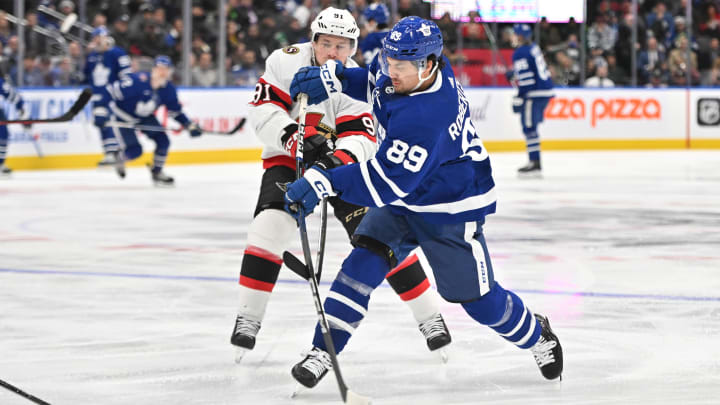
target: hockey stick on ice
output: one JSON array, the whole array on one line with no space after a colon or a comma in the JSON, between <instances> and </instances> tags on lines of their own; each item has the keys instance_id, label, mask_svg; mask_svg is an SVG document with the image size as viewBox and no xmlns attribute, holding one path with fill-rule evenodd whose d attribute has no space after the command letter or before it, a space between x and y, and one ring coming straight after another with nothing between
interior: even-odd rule
<instances>
[{"instance_id":1,"label":"hockey stick on ice","mask_svg":"<svg viewBox=\"0 0 720 405\"><path fill-rule=\"evenodd\" d=\"M342 377L329 326L323 307L321 298L319 294L318 281L312 265L312 253L310 249L307 232L305 217L302 206L298 203L298 223L305 262L304 264L292 254L286 251L283 255L283 259L288 267L308 280L311 288L323 340L330 358L339 389L344 403L357 405L370 404L370 398L361 396L349 390ZM300 104L296 160L296 178L298 179L302 176L303 164L303 144L305 133L305 121L307 105L307 95L302 93L297 97Z\"/></svg>"},{"instance_id":2,"label":"hockey stick on ice","mask_svg":"<svg viewBox=\"0 0 720 405\"><path fill-rule=\"evenodd\" d=\"M14 386L1 379L0 380L0 386L1 386L27 399L34 403L41 405L51 405L51 404L28 393L19 388Z\"/></svg>"},{"instance_id":3,"label":"hockey stick on ice","mask_svg":"<svg viewBox=\"0 0 720 405\"><path fill-rule=\"evenodd\" d=\"M134 129L142 131L156 132L173 131L177 131L185 129L183 128L168 128L161 126L136 125L131 123L113 122L109 122L104 125L106 127L123 128ZM208 131L203 130L203 134L216 135L227 136L232 135L243 127L246 121L246 118L242 118L235 127L230 130L226 132Z\"/></svg>"},{"instance_id":4,"label":"hockey stick on ice","mask_svg":"<svg viewBox=\"0 0 720 405\"><path fill-rule=\"evenodd\" d=\"M23 125L50 123L67 122L73 119L85 106L89 101L92 96L92 90L89 88L85 88L74 103L67 112L58 117L49 119L23 119L0 121L0 125L15 124L25 124Z\"/></svg>"}]
</instances>

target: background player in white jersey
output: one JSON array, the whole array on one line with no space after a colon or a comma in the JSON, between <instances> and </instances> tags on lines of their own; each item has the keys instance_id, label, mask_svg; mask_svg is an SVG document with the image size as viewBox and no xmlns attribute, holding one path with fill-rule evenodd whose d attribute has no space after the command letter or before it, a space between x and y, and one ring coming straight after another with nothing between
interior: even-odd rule
<instances>
[{"instance_id":1,"label":"background player in white jersey","mask_svg":"<svg viewBox=\"0 0 720 405\"><path fill-rule=\"evenodd\" d=\"M517 294L503 288L496 280L482 230L486 215L495 213L496 197L489 156L470 119L470 105L446 58L442 56L442 34L434 22L415 17L406 17L396 24L386 38L380 56L368 69L344 67L332 60L319 68L303 68L296 75L291 88L292 98L301 92L311 95L309 102L320 102L339 89L357 99L372 101L374 114L385 136L377 153L367 161L328 170L318 166L307 170L304 177L288 186L286 196L289 212L296 211L296 204L301 204L305 212L310 212L323 196L335 195L347 201L371 207L356 232L402 258L415 247L421 246L433 270L440 295L449 302L459 303L470 317L491 329L521 349L530 349L543 376L548 379L558 378L562 371L562 349L545 316L531 313ZM357 245L344 262L324 304L328 318L340 318L339 327L330 323L336 353L341 351L367 312L370 291L377 287L390 269L385 258L377 252ZM292 368L292 373L298 382L308 387L314 387L332 366L323 339L316 329L313 348L303 360ZM365 295L346 287L346 279L364 287Z\"/></svg>"},{"instance_id":2,"label":"background player in white jersey","mask_svg":"<svg viewBox=\"0 0 720 405\"><path fill-rule=\"evenodd\" d=\"M21 119L25 119L29 117L29 109L24 109L24 101L20 95L10 84L6 79L0 76L0 101L9 104L14 104L17 112L17 116ZM5 163L7 152L9 136L9 132L6 125L0 125L0 176L9 176L12 171ZM6 120L7 116L4 108L0 107L0 120Z\"/></svg>"},{"instance_id":3,"label":"background player in white jersey","mask_svg":"<svg viewBox=\"0 0 720 405\"><path fill-rule=\"evenodd\" d=\"M540 144L540 139L537 126L544 120L544 112L550 100L554 95L552 80L540 48L532 42L532 30L528 24L515 24L514 31L518 37L520 44L512 54L513 66L513 71L508 79L517 83L518 95L513 100L513 112L520 114L521 126L525 137L529 161L526 165L518 169L518 174L523 177L540 177L541 173Z\"/></svg>"},{"instance_id":4,"label":"background player in white jersey","mask_svg":"<svg viewBox=\"0 0 720 405\"><path fill-rule=\"evenodd\" d=\"M249 117L258 136L264 144L262 155L264 172L258 201L248 235L248 244L245 250L239 278L239 302L238 313L230 342L238 348L236 361L240 361L246 350L253 350L270 296L277 280L282 263L282 254L298 236L295 221L284 209L284 194L275 184L295 181L295 154L299 105L290 99L289 90L294 73L302 67L322 64L335 58L350 67L358 66L350 57L355 53L359 30L351 14L345 10L327 8L311 23L312 41L276 50L267 59L265 72L256 86L256 92L250 104ZM306 119L306 136L304 142L304 160L328 169L367 160L377 149L374 125L369 105L346 96L341 96L308 108ZM410 307L431 351L449 344L451 339L438 307L439 301L416 257L412 256L387 276L391 286ZM334 213L351 237L367 209L363 206L351 204L335 198L330 198ZM353 238L353 244L367 245L367 240ZM397 262L392 256L389 260L390 267L395 267ZM381 245L371 245L370 249L382 249ZM334 148L329 144L328 139L334 141Z\"/></svg>"}]
</instances>

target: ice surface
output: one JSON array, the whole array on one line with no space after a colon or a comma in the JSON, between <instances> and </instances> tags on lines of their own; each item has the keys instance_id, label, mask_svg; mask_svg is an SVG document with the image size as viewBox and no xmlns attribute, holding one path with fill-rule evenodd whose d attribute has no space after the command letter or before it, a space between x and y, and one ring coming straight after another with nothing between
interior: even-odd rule
<instances>
[{"instance_id":1,"label":"ice surface","mask_svg":"<svg viewBox=\"0 0 720 405\"><path fill-rule=\"evenodd\" d=\"M339 359L349 387L381 404L457 404L480 403L538 404L719 403L720 388L720 151L666 151L658 152L566 152L544 153L544 180L518 180L514 170L526 162L523 154L493 154L498 193L498 213L489 217L485 229L497 280L523 297L532 310L547 314L566 352L563 382L543 380L528 351L521 351L470 319L458 305L443 303L442 310L453 337L447 366L428 351L408 309L385 283L373 294L369 314ZM0 179L0 378L54 404L337 404L339 395L331 373L318 387L289 400L294 384L289 372L310 344L316 317L308 284L283 268L254 350L237 366L229 340L237 305L237 276L262 173L259 163L169 167L166 172L176 177L176 189L154 189L146 169L132 168L123 182L108 170L15 172L11 179ZM329 225L328 251L321 289L323 295L350 247L343 230L333 218ZM28 400L0 387L0 404L28 404ZM317 243L317 215L310 219L311 243ZM291 249L299 254L299 242Z\"/></svg>"}]
</instances>

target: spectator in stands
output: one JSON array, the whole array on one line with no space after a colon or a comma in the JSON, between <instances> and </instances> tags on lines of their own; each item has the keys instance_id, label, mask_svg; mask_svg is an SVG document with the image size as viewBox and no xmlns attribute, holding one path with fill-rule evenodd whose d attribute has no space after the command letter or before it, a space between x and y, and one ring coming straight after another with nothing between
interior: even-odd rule
<instances>
[{"instance_id":1,"label":"spectator in stands","mask_svg":"<svg viewBox=\"0 0 720 405\"><path fill-rule=\"evenodd\" d=\"M49 75L51 64L50 60L47 56L43 55L39 57L35 57L30 69L27 69L28 64L23 65L26 67L25 76L25 86L43 87L51 84Z\"/></svg>"},{"instance_id":2,"label":"spectator in stands","mask_svg":"<svg viewBox=\"0 0 720 405\"><path fill-rule=\"evenodd\" d=\"M658 69L662 72L666 69L666 54L660 47L657 41L654 37L649 37L647 40L647 44L646 49L640 52L637 63L639 71L639 75L643 83L646 83L650 78L652 72Z\"/></svg>"},{"instance_id":3,"label":"spectator in stands","mask_svg":"<svg viewBox=\"0 0 720 405\"><path fill-rule=\"evenodd\" d=\"M70 56L66 56L61 58L59 62L51 69L49 76L51 85L55 87L66 86L72 86L82 84L82 73L73 66Z\"/></svg>"},{"instance_id":4,"label":"spectator in stands","mask_svg":"<svg viewBox=\"0 0 720 405\"><path fill-rule=\"evenodd\" d=\"M142 30L135 34L131 50L133 54L154 57L165 53L166 48L165 43L164 33L162 29L152 18L143 21L141 25Z\"/></svg>"},{"instance_id":5,"label":"spectator in stands","mask_svg":"<svg viewBox=\"0 0 720 405\"><path fill-rule=\"evenodd\" d=\"M585 87L604 88L610 88L615 87L614 82L608 78L608 62L596 63L595 75L587 79L584 84Z\"/></svg>"},{"instance_id":6,"label":"spectator in stands","mask_svg":"<svg viewBox=\"0 0 720 405\"><path fill-rule=\"evenodd\" d=\"M552 72L553 74L552 79L555 84L559 86L574 86L579 84L580 72L580 66L579 62L574 60L563 51L558 51L555 55L555 62L552 66Z\"/></svg>"},{"instance_id":7,"label":"spectator in stands","mask_svg":"<svg viewBox=\"0 0 720 405\"><path fill-rule=\"evenodd\" d=\"M183 22L182 17L178 17L173 20L173 23L170 29L165 36L165 43L168 54L172 60L181 60L182 48L182 40Z\"/></svg>"},{"instance_id":8,"label":"spectator in stands","mask_svg":"<svg viewBox=\"0 0 720 405\"><path fill-rule=\"evenodd\" d=\"M480 48L487 47L489 44L488 39L483 26L479 23L471 21L463 24L461 29L463 40L463 46L467 48Z\"/></svg>"},{"instance_id":9,"label":"spectator in stands","mask_svg":"<svg viewBox=\"0 0 720 405\"><path fill-rule=\"evenodd\" d=\"M129 17L127 14L123 14L116 19L113 23L112 30L111 30L113 39L115 40L116 45L126 50L130 48L130 42L128 29L129 27Z\"/></svg>"},{"instance_id":10,"label":"spectator in stands","mask_svg":"<svg viewBox=\"0 0 720 405\"><path fill-rule=\"evenodd\" d=\"M429 15L429 12L423 9L419 3L419 2L411 0L399 0L397 10L399 18L403 18L409 16L420 16L424 18ZM393 22L388 25L393 27L394 23Z\"/></svg>"},{"instance_id":11,"label":"spectator in stands","mask_svg":"<svg viewBox=\"0 0 720 405\"><path fill-rule=\"evenodd\" d=\"M7 45L8 42L12 34L9 21L6 18L6 12L1 10L0 11L0 41L3 45Z\"/></svg>"},{"instance_id":12,"label":"spectator in stands","mask_svg":"<svg viewBox=\"0 0 720 405\"><path fill-rule=\"evenodd\" d=\"M85 61L83 50L82 46L76 41L71 41L68 46L68 55L70 59L72 65L79 73L82 77L82 73ZM85 81L81 76L80 81Z\"/></svg>"},{"instance_id":13,"label":"spectator in stands","mask_svg":"<svg viewBox=\"0 0 720 405\"><path fill-rule=\"evenodd\" d=\"M59 3L58 10L61 13L67 16L68 15L75 12L75 5L73 1L69 0L64 0Z\"/></svg>"},{"instance_id":14,"label":"spectator in stands","mask_svg":"<svg viewBox=\"0 0 720 405\"><path fill-rule=\"evenodd\" d=\"M98 13L94 15L91 26L95 28L102 26L107 26L107 17L102 13Z\"/></svg>"},{"instance_id":15,"label":"spectator in stands","mask_svg":"<svg viewBox=\"0 0 720 405\"><path fill-rule=\"evenodd\" d=\"M615 45L617 32L610 27L607 23L607 19L605 15L599 15L588 31L588 47L591 49L598 49L603 52L612 50Z\"/></svg>"},{"instance_id":16,"label":"spectator in stands","mask_svg":"<svg viewBox=\"0 0 720 405\"><path fill-rule=\"evenodd\" d=\"M438 20L436 22L441 31L444 41L447 46L457 46L457 25L452 19L449 13L445 12L442 17Z\"/></svg>"},{"instance_id":17,"label":"spectator in stands","mask_svg":"<svg viewBox=\"0 0 720 405\"><path fill-rule=\"evenodd\" d=\"M34 28L38 26L38 15L33 11L28 11L25 16L27 23L25 27L25 46L26 52L37 54L41 54L46 53L46 47L47 41L46 36L35 31Z\"/></svg>"},{"instance_id":18,"label":"spectator in stands","mask_svg":"<svg viewBox=\"0 0 720 405\"><path fill-rule=\"evenodd\" d=\"M714 85L718 84L717 79L718 81L717 63L720 59L720 40L717 38L712 38L709 43L707 49L698 54L698 62L701 74L701 85Z\"/></svg>"},{"instance_id":19,"label":"spectator in stands","mask_svg":"<svg viewBox=\"0 0 720 405\"><path fill-rule=\"evenodd\" d=\"M256 83L262 74L261 66L257 63L257 59L254 50L246 50L243 55L241 64L234 67L232 74L233 78L233 82L235 85L246 86L251 86Z\"/></svg>"},{"instance_id":20,"label":"spectator in stands","mask_svg":"<svg viewBox=\"0 0 720 405\"><path fill-rule=\"evenodd\" d=\"M200 56L196 65L192 69L192 86L211 87L218 84L217 70L213 65L213 55L208 52L204 52Z\"/></svg>"},{"instance_id":21,"label":"spectator in stands","mask_svg":"<svg viewBox=\"0 0 720 405\"><path fill-rule=\"evenodd\" d=\"M302 3L293 10L292 15L298 22L302 28L308 28L308 24L312 15L312 8L313 0L303 0Z\"/></svg>"},{"instance_id":22,"label":"spectator in stands","mask_svg":"<svg viewBox=\"0 0 720 405\"><path fill-rule=\"evenodd\" d=\"M632 38L632 31L635 20L633 14L628 12L623 17L618 27L618 38L614 50L617 60L618 65L622 67L627 72L632 72L632 56L633 52L639 52L641 47L647 42L647 36L643 17L637 19L637 42L633 45Z\"/></svg>"},{"instance_id":23,"label":"spectator in stands","mask_svg":"<svg viewBox=\"0 0 720 405\"><path fill-rule=\"evenodd\" d=\"M130 34L140 32L143 28L144 23L151 20L154 8L150 3L144 3L140 5L138 10L139 12L131 18L129 25L129 30Z\"/></svg>"},{"instance_id":24,"label":"spectator in stands","mask_svg":"<svg viewBox=\"0 0 720 405\"><path fill-rule=\"evenodd\" d=\"M540 30L541 34L539 40L539 44L538 44L543 51L560 44L564 42L559 26L556 24L551 24L547 21L546 17L542 17L540 24Z\"/></svg>"},{"instance_id":25,"label":"spectator in stands","mask_svg":"<svg viewBox=\"0 0 720 405\"><path fill-rule=\"evenodd\" d=\"M697 57L695 51L690 50L690 60L689 67L686 58L689 46L687 37L683 34L678 36L675 43L675 48L670 53L668 57L668 65L672 78L673 84L680 85L685 85L687 81L685 77L688 71L690 72L690 76L691 84L697 84L699 81L699 75Z\"/></svg>"},{"instance_id":26,"label":"spectator in stands","mask_svg":"<svg viewBox=\"0 0 720 405\"><path fill-rule=\"evenodd\" d=\"M667 82L667 75L659 68L657 68L651 72L650 76L649 81L645 86L647 88L664 88L668 87Z\"/></svg>"},{"instance_id":27,"label":"spectator in stands","mask_svg":"<svg viewBox=\"0 0 720 405\"><path fill-rule=\"evenodd\" d=\"M670 39L674 34L674 23L672 15L667 10L665 3L661 1L658 1L653 9L653 12L648 14L646 18L647 25L650 30L658 41L659 42L666 46L670 46Z\"/></svg>"},{"instance_id":28,"label":"spectator in stands","mask_svg":"<svg viewBox=\"0 0 720 405\"><path fill-rule=\"evenodd\" d=\"M607 73L607 77L617 86L624 86L629 84L628 76L625 70L617 64L617 59L614 53L610 53L606 56L608 75Z\"/></svg>"},{"instance_id":29,"label":"spectator in stands","mask_svg":"<svg viewBox=\"0 0 720 405\"><path fill-rule=\"evenodd\" d=\"M706 8L706 14L704 19L699 25L699 30L700 34L712 37L720 37L720 13L717 12L717 7L714 3L709 3Z\"/></svg>"}]
</instances>

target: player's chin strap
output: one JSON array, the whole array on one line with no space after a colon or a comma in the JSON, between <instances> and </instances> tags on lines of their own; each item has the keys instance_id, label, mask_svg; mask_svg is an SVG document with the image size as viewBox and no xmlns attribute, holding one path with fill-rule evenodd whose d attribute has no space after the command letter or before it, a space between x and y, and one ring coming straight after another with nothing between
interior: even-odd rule
<instances>
[{"instance_id":1,"label":"player's chin strap","mask_svg":"<svg viewBox=\"0 0 720 405\"><path fill-rule=\"evenodd\" d=\"M422 78L422 70L418 68L418 76L419 80L418 84L409 92L413 92L419 88L424 82L433 77L434 73L436 72L438 67L438 63L434 60L434 65L430 73L426 78Z\"/></svg>"}]
</instances>

